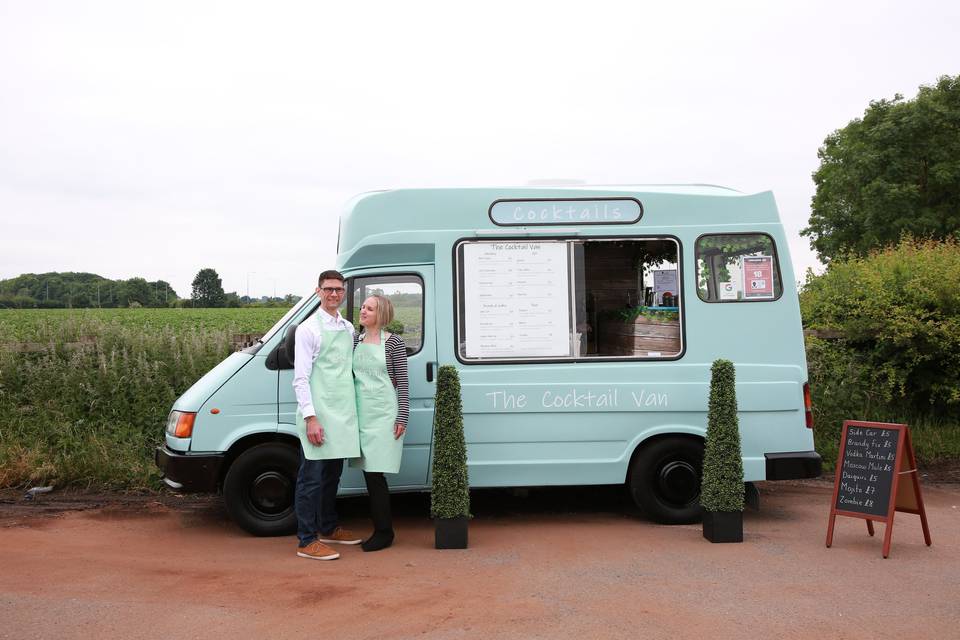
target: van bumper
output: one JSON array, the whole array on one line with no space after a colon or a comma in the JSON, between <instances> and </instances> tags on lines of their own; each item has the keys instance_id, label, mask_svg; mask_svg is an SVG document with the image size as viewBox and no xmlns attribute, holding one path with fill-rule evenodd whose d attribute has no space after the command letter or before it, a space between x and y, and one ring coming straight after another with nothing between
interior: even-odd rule
<instances>
[{"instance_id":1,"label":"van bumper","mask_svg":"<svg viewBox=\"0 0 960 640\"><path fill-rule=\"evenodd\" d=\"M822 472L822 457L815 451L799 452L765 453L766 465L766 480L771 481L795 479L818 478Z\"/></svg>"},{"instance_id":2,"label":"van bumper","mask_svg":"<svg viewBox=\"0 0 960 640\"><path fill-rule=\"evenodd\" d=\"M181 453L170 450L164 445L155 449L155 463L163 475L162 481L170 488L178 491L195 492L213 492L218 491L221 466L223 462L223 454L210 454L194 455Z\"/></svg>"}]
</instances>

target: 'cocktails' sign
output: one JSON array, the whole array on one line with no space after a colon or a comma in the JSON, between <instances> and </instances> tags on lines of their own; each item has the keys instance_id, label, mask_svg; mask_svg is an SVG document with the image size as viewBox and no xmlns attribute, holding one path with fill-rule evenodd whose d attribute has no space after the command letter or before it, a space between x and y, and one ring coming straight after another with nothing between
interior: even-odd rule
<instances>
[{"instance_id":1,"label":"'cocktails' sign","mask_svg":"<svg viewBox=\"0 0 960 640\"><path fill-rule=\"evenodd\" d=\"M596 199L534 199L516 200L510 199L498 200L491 205L489 212L490 218L495 224L505 226L554 225L621 224L631 224L639 221L644 210L639 200L632 198L600 198Z\"/></svg>"}]
</instances>

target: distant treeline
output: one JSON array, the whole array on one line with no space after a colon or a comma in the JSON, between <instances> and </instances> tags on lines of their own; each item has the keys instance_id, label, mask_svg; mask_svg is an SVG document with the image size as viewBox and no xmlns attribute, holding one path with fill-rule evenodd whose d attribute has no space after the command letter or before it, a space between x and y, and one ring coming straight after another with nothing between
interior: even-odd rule
<instances>
[{"instance_id":1,"label":"distant treeline","mask_svg":"<svg viewBox=\"0 0 960 640\"><path fill-rule=\"evenodd\" d=\"M10 279L0 280L0 308L87 308L172 307L193 306L193 300L181 298L168 282L161 280L151 281L138 277L122 280L111 280L96 274L69 272L52 272L41 274L24 274ZM300 298L292 295L274 298L267 297L254 299L231 292L224 294L223 304L217 306L235 307L246 306L291 306Z\"/></svg>"},{"instance_id":2,"label":"distant treeline","mask_svg":"<svg viewBox=\"0 0 960 640\"><path fill-rule=\"evenodd\" d=\"M126 280L111 280L95 274L68 272L63 273L51 272L42 274L24 274L14 278L0 281L0 308L83 308L96 307L111 308L135 306L150 307L166 307L178 300L178 296L168 282L161 280L150 282L143 278L133 278Z\"/></svg>"}]
</instances>

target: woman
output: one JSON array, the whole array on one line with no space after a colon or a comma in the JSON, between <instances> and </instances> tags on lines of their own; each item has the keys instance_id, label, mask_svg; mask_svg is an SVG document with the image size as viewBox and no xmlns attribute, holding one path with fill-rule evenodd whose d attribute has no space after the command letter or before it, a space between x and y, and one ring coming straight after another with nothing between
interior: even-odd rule
<instances>
[{"instance_id":1,"label":"woman","mask_svg":"<svg viewBox=\"0 0 960 640\"><path fill-rule=\"evenodd\" d=\"M363 330L354 339L353 368L360 436L361 458L351 462L352 466L362 468L370 500L374 532L362 545L363 551L376 551L390 546L394 540L389 493L384 473L395 473L399 471L409 408L406 346L399 336L384 331L384 327L393 320L393 305L387 298L381 295L374 295L367 298L361 307L359 319Z\"/></svg>"}]
</instances>

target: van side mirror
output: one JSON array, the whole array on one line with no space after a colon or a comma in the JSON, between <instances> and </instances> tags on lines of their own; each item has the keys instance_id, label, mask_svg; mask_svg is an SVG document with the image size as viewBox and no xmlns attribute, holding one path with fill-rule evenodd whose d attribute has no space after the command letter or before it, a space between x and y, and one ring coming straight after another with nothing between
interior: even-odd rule
<instances>
[{"instance_id":1,"label":"van side mirror","mask_svg":"<svg viewBox=\"0 0 960 640\"><path fill-rule=\"evenodd\" d=\"M271 351L266 360L266 367L270 370L286 370L294 368L295 350L295 335L298 324L291 324L285 331L284 336L276 347Z\"/></svg>"}]
</instances>

